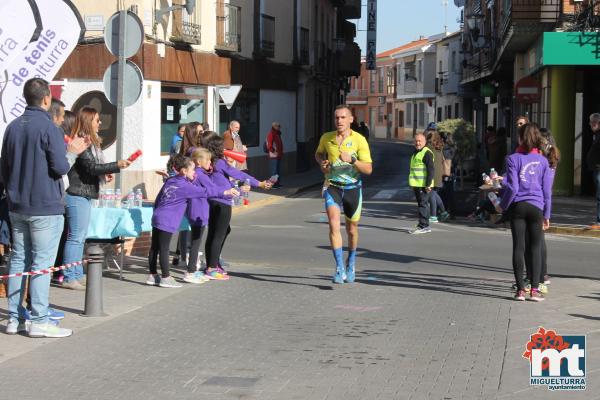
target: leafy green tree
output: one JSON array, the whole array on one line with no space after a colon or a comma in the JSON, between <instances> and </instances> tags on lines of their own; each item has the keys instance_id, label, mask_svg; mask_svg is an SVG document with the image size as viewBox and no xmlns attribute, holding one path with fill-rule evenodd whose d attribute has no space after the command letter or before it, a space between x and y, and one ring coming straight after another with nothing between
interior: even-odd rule
<instances>
[{"instance_id":1,"label":"leafy green tree","mask_svg":"<svg viewBox=\"0 0 600 400\"><path fill-rule=\"evenodd\" d=\"M473 125L463 119L447 119L437 124L438 131L446 134L450 141L454 146L456 150L456 157L459 168L461 172L460 177L460 186L462 190L464 188L464 184L462 171L463 163L475 156L476 148L476 142L475 131Z\"/></svg>"}]
</instances>

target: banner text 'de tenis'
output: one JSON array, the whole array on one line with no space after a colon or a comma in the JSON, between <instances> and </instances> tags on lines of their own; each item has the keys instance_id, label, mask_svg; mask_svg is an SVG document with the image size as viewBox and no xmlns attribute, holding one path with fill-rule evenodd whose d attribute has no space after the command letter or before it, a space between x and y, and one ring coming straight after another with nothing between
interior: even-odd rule
<instances>
[{"instance_id":1,"label":"banner text 'de tenis'","mask_svg":"<svg viewBox=\"0 0 600 400\"><path fill-rule=\"evenodd\" d=\"M13 120L22 114L26 106L22 93L24 83L28 80L36 77L51 81L76 46L83 33L83 24L80 14L70 0L36 0L36 4L40 14L42 27L38 39L27 44L0 73L3 77L0 81L0 135L3 137L6 126ZM12 21L8 21L8 25L1 30L10 33L14 24L24 23L22 15ZM16 3L11 0L8 4Z\"/></svg>"}]
</instances>

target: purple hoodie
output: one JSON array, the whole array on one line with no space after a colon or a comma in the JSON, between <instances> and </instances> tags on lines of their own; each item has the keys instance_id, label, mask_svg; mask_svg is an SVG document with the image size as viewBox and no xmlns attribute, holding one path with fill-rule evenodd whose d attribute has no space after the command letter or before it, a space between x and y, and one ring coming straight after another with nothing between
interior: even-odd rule
<instances>
[{"instance_id":1,"label":"purple hoodie","mask_svg":"<svg viewBox=\"0 0 600 400\"><path fill-rule=\"evenodd\" d=\"M549 166L547 159L543 156L534 151L528 154L516 153L506 157L506 177L503 183L504 189L500 204L500 207L504 210L508 209L511 204L524 201L529 203L542 210L546 219L550 219L551 211L552 186L555 172Z\"/></svg>"},{"instance_id":2,"label":"purple hoodie","mask_svg":"<svg viewBox=\"0 0 600 400\"><path fill-rule=\"evenodd\" d=\"M186 215L191 225L198 226L205 226L208 224L209 216L209 206L208 199L204 197L196 197L188 200ZM212 181L208 172L200 167L195 168L196 177L192 184L200 187L217 189L219 193L215 198L224 199L231 202L231 196L224 196L223 193L231 188L229 184L218 188Z\"/></svg>"},{"instance_id":3,"label":"purple hoodie","mask_svg":"<svg viewBox=\"0 0 600 400\"><path fill-rule=\"evenodd\" d=\"M164 231L174 233L178 231L188 203L188 199L202 197L215 197L219 195L218 187L213 187L207 188L196 186L185 177L181 175L168 178L161 189L156 199L152 219L152 226Z\"/></svg>"},{"instance_id":4,"label":"purple hoodie","mask_svg":"<svg viewBox=\"0 0 600 400\"><path fill-rule=\"evenodd\" d=\"M213 166L213 172L210 177L214 185L218 187L222 187L226 186L229 188L233 187L228 177L243 181L249 179L251 187L259 187L260 182L251 176L231 166L223 159L219 159ZM210 199L212 201L219 202L228 205L232 205L231 199L221 198Z\"/></svg>"}]
</instances>

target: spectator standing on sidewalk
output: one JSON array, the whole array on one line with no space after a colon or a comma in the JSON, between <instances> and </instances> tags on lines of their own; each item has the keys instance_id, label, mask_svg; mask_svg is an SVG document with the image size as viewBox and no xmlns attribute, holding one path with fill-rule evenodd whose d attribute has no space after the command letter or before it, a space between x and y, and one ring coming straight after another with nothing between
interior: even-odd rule
<instances>
[{"instance_id":1,"label":"spectator standing on sidewalk","mask_svg":"<svg viewBox=\"0 0 600 400\"><path fill-rule=\"evenodd\" d=\"M435 167L434 166L434 156L432 152L426 145L426 136L422 133L417 133L414 137L414 142L415 150L410 160L409 185L414 191L418 207L418 223L415 229L410 233L415 234L420 234L432 232L429 226L430 208L430 201L432 189L434 182Z\"/></svg>"},{"instance_id":2,"label":"spectator standing on sidewalk","mask_svg":"<svg viewBox=\"0 0 600 400\"><path fill-rule=\"evenodd\" d=\"M283 142L281 138L281 126L279 122L273 122L272 127L266 138L269 158L269 163L271 176L278 174L279 178L272 188L277 188L281 187L281 173L280 171L282 158L284 153Z\"/></svg>"},{"instance_id":3,"label":"spectator standing on sidewalk","mask_svg":"<svg viewBox=\"0 0 600 400\"><path fill-rule=\"evenodd\" d=\"M324 133L321 137L315 154L315 158L325 176L323 196L329 224L329 237L336 266L336 270L332 280L337 284L341 284L345 281L351 283L355 280L356 251L358 246L358 224L360 219L362 207L362 185L361 174L370 175L372 171L372 161L368 144L364 137L350 128L353 119L350 108L346 105L338 105L335 110L335 119L336 131ZM342 209L346 220L346 230L348 238L348 257L345 265L343 259L343 241L340 229L340 219Z\"/></svg>"},{"instance_id":4,"label":"spectator standing on sidewalk","mask_svg":"<svg viewBox=\"0 0 600 400\"><path fill-rule=\"evenodd\" d=\"M223 134L224 146L224 150L232 150L241 153L247 153L247 148L242 142L242 140L239 134L240 128L240 124L237 120L232 120L229 125L229 129ZM245 171L248 169L247 162L240 163L236 161L233 161L234 167L241 171Z\"/></svg>"},{"instance_id":5,"label":"spectator standing on sidewalk","mask_svg":"<svg viewBox=\"0 0 600 400\"><path fill-rule=\"evenodd\" d=\"M70 263L82 260L85 241L88 229L91 211L91 203L93 199L98 199L100 186L113 180L112 174L117 173L131 164L128 160L106 163L101 147L101 139L98 134L101 123L98 111L91 107L85 106L78 113L77 123L70 134L72 139L77 137L90 139L91 145L87 150L80 154L75 163L68 173L69 186L64 197L66 208L66 215L68 227L68 233L64 248L63 263ZM82 266L80 266L64 270L64 277L61 287L74 290L85 290L85 279Z\"/></svg>"},{"instance_id":6,"label":"spectator standing on sidewalk","mask_svg":"<svg viewBox=\"0 0 600 400\"><path fill-rule=\"evenodd\" d=\"M444 222L449 218L449 214L446 210L446 208L439 193L443 189L444 158L443 151L444 143L441 137L435 128L427 130L427 144L433 154L434 164L434 183L430 201L430 222L436 223L439 221ZM440 211L438 216L438 210Z\"/></svg>"},{"instance_id":7,"label":"spectator standing on sidewalk","mask_svg":"<svg viewBox=\"0 0 600 400\"><path fill-rule=\"evenodd\" d=\"M170 156L173 156L175 154L179 153L183 139L183 138L185 131L186 124L179 124L177 130L177 131L173 136L171 141L170 152Z\"/></svg>"},{"instance_id":8,"label":"spectator standing on sidewalk","mask_svg":"<svg viewBox=\"0 0 600 400\"><path fill-rule=\"evenodd\" d=\"M32 78L25 83L23 93L27 106L23 114L8 125L5 132L2 148L1 167L2 178L7 190L10 218L12 225L13 248L11 252L9 274L46 269L54 263L64 220L64 214L62 176L70 170L63 136L48 112L51 104L51 95L48 82L39 78ZM34 275L29 286L32 302L31 325L28 330L25 323L25 309L22 304L25 293L25 277L10 278L8 284L8 311L9 315L6 333L11 334L27 331L30 337L66 337L72 335L72 330L59 327L48 323L48 313L50 274ZM68 148L68 152L76 154L84 150L83 142L79 141Z\"/></svg>"},{"instance_id":9,"label":"spectator standing on sidewalk","mask_svg":"<svg viewBox=\"0 0 600 400\"><path fill-rule=\"evenodd\" d=\"M593 143L588 152L586 158L588 168L592 171L594 182L596 186L596 220L591 226L592 229L600 229L600 113L594 113L589 116L590 125L593 135Z\"/></svg>"},{"instance_id":10,"label":"spectator standing on sidewalk","mask_svg":"<svg viewBox=\"0 0 600 400\"><path fill-rule=\"evenodd\" d=\"M359 130L358 132L362 134L368 142L369 141L370 131L368 127L364 121L361 121L359 125Z\"/></svg>"},{"instance_id":11,"label":"spectator standing on sidewalk","mask_svg":"<svg viewBox=\"0 0 600 400\"><path fill-rule=\"evenodd\" d=\"M549 166L548 160L537 150L542 146L542 138L537 124L530 123L519 128L519 146L516 152L506 158L506 177L503 182L504 190L500 203L496 206L498 213L508 209L510 215L513 244L513 268L517 288L514 300L524 301L526 293L523 274L526 253L531 254L531 278L530 301L543 301L544 297L539 290L541 267L541 248L543 231L549 227L551 211L552 179L554 175Z\"/></svg>"}]
</instances>

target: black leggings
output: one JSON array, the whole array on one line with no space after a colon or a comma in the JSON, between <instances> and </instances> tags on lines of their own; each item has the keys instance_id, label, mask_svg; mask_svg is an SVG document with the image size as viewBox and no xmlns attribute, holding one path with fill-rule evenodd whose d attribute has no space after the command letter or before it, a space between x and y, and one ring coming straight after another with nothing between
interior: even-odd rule
<instances>
[{"instance_id":1,"label":"black leggings","mask_svg":"<svg viewBox=\"0 0 600 400\"><path fill-rule=\"evenodd\" d=\"M151 274L157 274L157 259L159 256L162 277L165 278L170 276L169 267L169 250L172 233L160 230L160 229L153 227L152 232L152 236L151 247L149 255L149 270Z\"/></svg>"},{"instance_id":2,"label":"black leggings","mask_svg":"<svg viewBox=\"0 0 600 400\"><path fill-rule=\"evenodd\" d=\"M541 250L543 230L543 211L531 204L526 202L519 202L514 204L510 207L511 229L513 244L513 252L512 259L515 278L518 290L524 290L523 270L524 272L526 254L531 260L531 287L537 289L540 281L541 263Z\"/></svg>"},{"instance_id":3,"label":"black leggings","mask_svg":"<svg viewBox=\"0 0 600 400\"><path fill-rule=\"evenodd\" d=\"M219 265L219 258L226 239L230 232L231 231L230 224L232 213L232 206L217 202L210 202L210 206L208 230L205 248L205 252L207 263L207 267L214 268Z\"/></svg>"},{"instance_id":4,"label":"black leggings","mask_svg":"<svg viewBox=\"0 0 600 400\"><path fill-rule=\"evenodd\" d=\"M187 267L187 272L192 273L196 271L196 266L198 259L199 250L201 245L202 238L205 228L204 226L191 226L191 245Z\"/></svg>"},{"instance_id":5,"label":"black leggings","mask_svg":"<svg viewBox=\"0 0 600 400\"><path fill-rule=\"evenodd\" d=\"M545 233L546 232L542 231L541 250L541 263L540 278L540 282L543 282L544 276L548 274L547 267L547 248L545 238ZM531 283L532 277L532 259L531 254L527 253L525 261L526 265L527 276ZM529 242L529 238L527 238L527 242L526 247Z\"/></svg>"}]
</instances>

